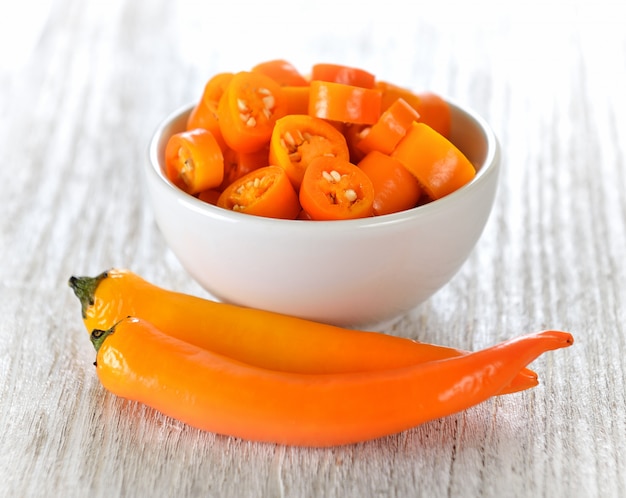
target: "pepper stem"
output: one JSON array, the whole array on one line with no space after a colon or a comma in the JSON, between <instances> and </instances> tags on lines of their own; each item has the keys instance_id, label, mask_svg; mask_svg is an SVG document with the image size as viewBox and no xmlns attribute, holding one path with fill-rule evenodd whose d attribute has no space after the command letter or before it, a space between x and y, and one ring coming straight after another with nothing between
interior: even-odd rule
<instances>
[{"instance_id":1,"label":"pepper stem","mask_svg":"<svg viewBox=\"0 0 626 498\"><path fill-rule=\"evenodd\" d=\"M105 271L95 277L89 277L83 276L81 277L71 276L68 283L81 303L81 313L83 318L86 318L87 309L95 303L95 293L99 283L107 277L109 272Z\"/></svg>"},{"instance_id":2,"label":"pepper stem","mask_svg":"<svg viewBox=\"0 0 626 498\"><path fill-rule=\"evenodd\" d=\"M90 337L91 342L97 352L107 337L115 332L116 324L110 328L106 330L100 329L95 329L91 332Z\"/></svg>"}]
</instances>

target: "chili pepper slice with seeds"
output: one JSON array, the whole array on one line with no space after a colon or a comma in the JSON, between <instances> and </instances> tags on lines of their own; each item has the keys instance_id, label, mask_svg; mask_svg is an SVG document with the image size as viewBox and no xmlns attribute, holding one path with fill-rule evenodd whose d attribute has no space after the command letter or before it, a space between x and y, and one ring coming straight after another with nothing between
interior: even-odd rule
<instances>
[{"instance_id":1,"label":"chili pepper slice with seeds","mask_svg":"<svg viewBox=\"0 0 626 498\"><path fill-rule=\"evenodd\" d=\"M347 161L343 161L330 157L318 157L311 162L305 171L299 194L300 204L312 220L332 220L364 218L373 215L374 187L369 177L355 165Z\"/></svg>"},{"instance_id":2,"label":"chili pepper slice with seeds","mask_svg":"<svg viewBox=\"0 0 626 498\"><path fill-rule=\"evenodd\" d=\"M284 169L278 166L268 166L256 169L229 185L218 198L217 206L226 209L252 215L282 219L295 219L301 210L297 195Z\"/></svg>"},{"instance_id":3,"label":"chili pepper slice with seeds","mask_svg":"<svg viewBox=\"0 0 626 498\"><path fill-rule=\"evenodd\" d=\"M258 72L243 71L235 74L229 83L218 103L218 114L220 129L227 145L234 150L240 152L255 152L266 146L269 140L276 120L286 114L286 104L279 85L270 77Z\"/></svg>"},{"instance_id":4,"label":"chili pepper slice with seeds","mask_svg":"<svg viewBox=\"0 0 626 498\"><path fill-rule=\"evenodd\" d=\"M270 141L269 156L269 163L282 167L286 172L295 189L299 189L306 169L312 160L321 156L327 156L346 161L349 161L349 152L344 135L327 121L307 115L287 115L276 121Z\"/></svg>"},{"instance_id":5,"label":"chili pepper slice with seeds","mask_svg":"<svg viewBox=\"0 0 626 498\"><path fill-rule=\"evenodd\" d=\"M174 134L168 140L165 151L165 164L167 177L181 189L190 194L196 194L204 190L219 186L223 180L224 170L224 160L222 151L216 139L210 131L201 128Z\"/></svg>"}]
</instances>

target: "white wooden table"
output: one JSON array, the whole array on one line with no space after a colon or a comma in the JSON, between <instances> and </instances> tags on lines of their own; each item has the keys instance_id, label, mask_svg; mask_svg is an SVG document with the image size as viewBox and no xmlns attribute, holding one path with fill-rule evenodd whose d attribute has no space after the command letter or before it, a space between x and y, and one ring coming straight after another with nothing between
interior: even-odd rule
<instances>
[{"instance_id":1,"label":"white wooden table","mask_svg":"<svg viewBox=\"0 0 626 498\"><path fill-rule=\"evenodd\" d=\"M398 0L371 5L335 2L226 2L221 6L194 6L192 0L86 0L26 0L1 4L0 19L0 496L110 496L460 497L617 497L626 495L626 40L617 1L516 3L487 1L418 5L414 11ZM468 349L478 349L521 333L552 327L572 331L576 346L543 356L534 365L542 384L530 391L491 400L472 409L381 440L346 447L318 450L255 444L194 430L131 402L116 399L102 390L93 368L94 353L80 321L78 304L66 283L71 274L95 274L111 266L128 267L160 286L203 295L166 247L149 210L142 185L142 165L151 133L166 113L197 98L207 77L219 71L244 69L261 60L286 57L304 71L314 62L337 62L363 67L390 81L438 92L480 112L493 126L504 149L501 185L492 217L469 261L444 289L385 332Z\"/></svg>"}]
</instances>

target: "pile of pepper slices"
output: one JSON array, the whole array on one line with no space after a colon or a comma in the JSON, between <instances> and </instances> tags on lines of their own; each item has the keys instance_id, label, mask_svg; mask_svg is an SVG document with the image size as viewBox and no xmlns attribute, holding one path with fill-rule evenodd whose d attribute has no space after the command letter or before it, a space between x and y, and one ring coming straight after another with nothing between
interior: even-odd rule
<instances>
[{"instance_id":1,"label":"pile of pepper slices","mask_svg":"<svg viewBox=\"0 0 626 498\"><path fill-rule=\"evenodd\" d=\"M416 93L379 79L363 69L328 63L314 64L307 78L286 60L271 60L257 65L248 71L215 74L206 84L202 96L189 115L185 130L170 137L165 150L165 168L167 177L185 192L223 208L254 215L287 219L332 220L360 218L402 211L447 195L469 182L475 176L475 167L450 141L451 111L446 101L434 93Z\"/></svg>"},{"instance_id":2,"label":"pile of pepper slices","mask_svg":"<svg viewBox=\"0 0 626 498\"><path fill-rule=\"evenodd\" d=\"M82 318L97 352L95 366L102 385L113 394L144 404L199 429L255 441L290 445L323 447L360 442L393 434L468 408L494 396L518 392L538 385L537 375L526 366L543 353L572 345L574 339L568 332L546 331L522 336L473 353L379 333L340 328L265 311L210 301L157 287L128 270L112 269L94 277L71 277L69 283L81 304Z\"/></svg>"}]
</instances>

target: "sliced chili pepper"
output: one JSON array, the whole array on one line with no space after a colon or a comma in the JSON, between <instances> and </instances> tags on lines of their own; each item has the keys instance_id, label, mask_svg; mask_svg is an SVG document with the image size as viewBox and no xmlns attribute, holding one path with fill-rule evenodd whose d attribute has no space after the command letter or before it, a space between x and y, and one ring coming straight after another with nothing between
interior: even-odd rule
<instances>
[{"instance_id":1,"label":"sliced chili pepper","mask_svg":"<svg viewBox=\"0 0 626 498\"><path fill-rule=\"evenodd\" d=\"M323 63L319 63L312 66L311 75L311 80L318 80L356 86L370 89L375 87L375 76L371 73L362 69L339 64Z\"/></svg>"},{"instance_id":2,"label":"sliced chili pepper","mask_svg":"<svg viewBox=\"0 0 626 498\"><path fill-rule=\"evenodd\" d=\"M475 175L475 169L472 164L458 148L442 135L426 124L420 122L414 124L397 146L391 155L401 162L417 179L431 199L436 200L458 189L470 181Z\"/></svg>"},{"instance_id":3,"label":"sliced chili pepper","mask_svg":"<svg viewBox=\"0 0 626 498\"><path fill-rule=\"evenodd\" d=\"M400 97L416 110L419 106L419 98L416 92L411 90L391 83L386 81L378 80L374 86L381 92L381 107L383 112L387 109Z\"/></svg>"},{"instance_id":4,"label":"sliced chili pepper","mask_svg":"<svg viewBox=\"0 0 626 498\"><path fill-rule=\"evenodd\" d=\"M219 101L228 85L233 77L233 73L219 73L209 79L204 88L201 99L191 111L187 121L187 130L199 128L203 128L211 131L223 150L225 147L225 143L220 129L217 109Z\"/></svg>"},{"instance_id":5,"label":"sliced chili pepper","mask_svg":"<svg viewBox=\"0 0 626 498\"><path fill-rule=\"evenodd\" d=\"M377 90L339 83L314 80L310 82L309 110L308 114L317 117L346 123L367 124L374 124L380 116L381 110L381 92Z\"/></svg>"},{"instance_id":6,"label":"sliced chili pepper","mask_svg":"<svg viewBox=\"0 0 626 498\"><path fill-rule=\"evenodd\" d=\"M287 111L286 115L295 114L307 114L308 112L310 89L307 83L307 86L283 86L282 91L285 99Z\"/></svg>"},{"instance_id":7,"label":"sliced chili pepper","mask_svg":"<svg viewBox=\"0 0 626 498\"><path fill-rule=\"evenodd\" d=\"M216 187L222 182L224 171L224 164L222 151L216 139L210 131L200 128L195 130L185 131L172 135L166 144L165 156L166 175L172 182L187 193L194 194L210 188Z\"/></svg>"},{"instance_id":8,"label":"sliced chili pepper","mask_svg":"<svg viewBox=\"0 0 626 498\"><path fill-rule=\"evenodd\" d=\"M442 97L434 93L428 92L418 92L419 104L416 109L420 116L420 121L427 124L445 137L449 139L451 130L452 118L450 106Z\"/></svg>"},{"instance_id":9,"label":"sliced chili pepper","mask_svg":"<svg viewBox=\"0 0 626 498\"><path fill-rule=\"evenodd\" d=\"M422 191L417 180L400 161L381 152L374 150L366 155L357 165L370 178L374 187L374 196L373 207L375 215L383 215L401 211L415 207L419 201Z\"/></svg>"},{"instance_id":10,"label":"sliced chili pepper","mask_svg":"<svg viewBox=\"0 0 626 498\"><path fill-rule=\"evenodd\" d=\"M366 154L359 146L359 144L362 139L369 131L371 125L357 124L347 124L343 127L342 132L346 140L350 154L350 162L356 164L364 158Z\"/></svg>"},{"instance_id":11,"label":"sliced chili pepper","mask_svg":"<svg viewBox=\"0 0 626 498\"><path fill-rule=\"evenodd\" d=\"M373 215L374 186L368 176L355 165L345 160L322 156L311 161L305 172L300 189L299 196L302 207L313 220L336 220L362 218Z\"/></svg>"},{"instance_id":12,"label":"sliced chili pepper","mask_svg":"<svg viewBox=\"0 0 626 498\"><path fill-rule=\"evenodd\" d=\"M301 210L297 218L295 219L307 221L312 221L312 218L303 210Z\"/></svg>"},{"instance_id":13,"label":"sliced chili pepper","mask_svg":"<svg viewBox=\"0 0 626 498\"><path fill-rule=\"evenodd\" d=\"M295 219L298 215L301 208L299 204L298 197L284 169L278 166L267 166L255 170L229 185L220 196L218 200L218 206L227 209L252 215L285 219Z\"/></svg>"},{"instance_id":14,"label":"sliced chili pepper","mask_svg":"<svg viewBox=\"0 0 626 498\"><path fill-rule=\"evenodd\" d=\"M365 133L361 132L361 138L357 146L361 150L366 153L375 150L379 151L385 154L390 154L398 143L404 136L413 123L420 118L419 114L403 98L397 98L381 115L377 122L370 127Z\"/></svg>"},{"instance_id":15,"label":"sliced chili pepper","mask_svg":"<svg viewBox=\"0 0 626 498\"><path fill-rule=\"evenodd\" d=\"M285 170L294 187L298 190L307 167L312 160L321 156L330 156L348 161L349 153L345 138L339 131L325 120L307 115L287 115L277 120L270 140L269 159L270 164L277 165Z\"/></svg>"},{"instance_id":16,"label":"sliced chili pepper","mask_svg":"<svg viewBox=\"0 0 626 498\"><path fill-rule=\"evenodd\" d=\"M214 189L209 189L201 192L197 195L198 199L208 203L216 206L220 195L221 195L221 191Z\"/></svg>"},{"instance_id":17,"label":"sliced chili pepper","mask_svg":"<svg viewBox=\"0 0 626 498\"><path fill-rule=\"evenodd\" d=\"M235 151L242 152L255 152L266 146L269 141L275 121L286 113L286 107L280 85L270 77L258 72L247 72L243 71L234 75L218 105L218 115L220 128L226 144Z\"/></svg>"},{"instance_id":18,"label":"sliced chili pepper","mask_svg":"<svg viewBox=\"0 0 626 498\"><path fill-rule=\"evenodd\" d=\"M287 61L282 59L276 59L259 63L252 68L252 72L258 72L266 75L270 77L282 86L308 86L308 81L297 69L294 65Z\"/></svg>"},{"instance_id":19,"label":"sliced chili pepper","mask_svg":"<svg viewBox=\"0 0 626 498\"><path fill-rule=\"evenodd\" d=\"M431 92L414 92L408 89L383 81L376 82L376 88L382 91L382 107L383 111L391 106L398 98L402 98L412 107L416 110L420 117L420 121L426 123L447 138L450 138L451 120L451 110L447 102L440 96Z\"/></svg>"},{"instance_id":20,"label":"sliced chili pepper","mask_svg":"<svg viewBox=\"0 0 626 498\"><path fill-rule=\"evenodd\" d=\"M227 147L224 153L224 178L218 190L222 191L235 181L255 170L269 165L268 159L270 150L266 147L258 151L248 153L235 151Z\"/></svg>"}]
</instances>

